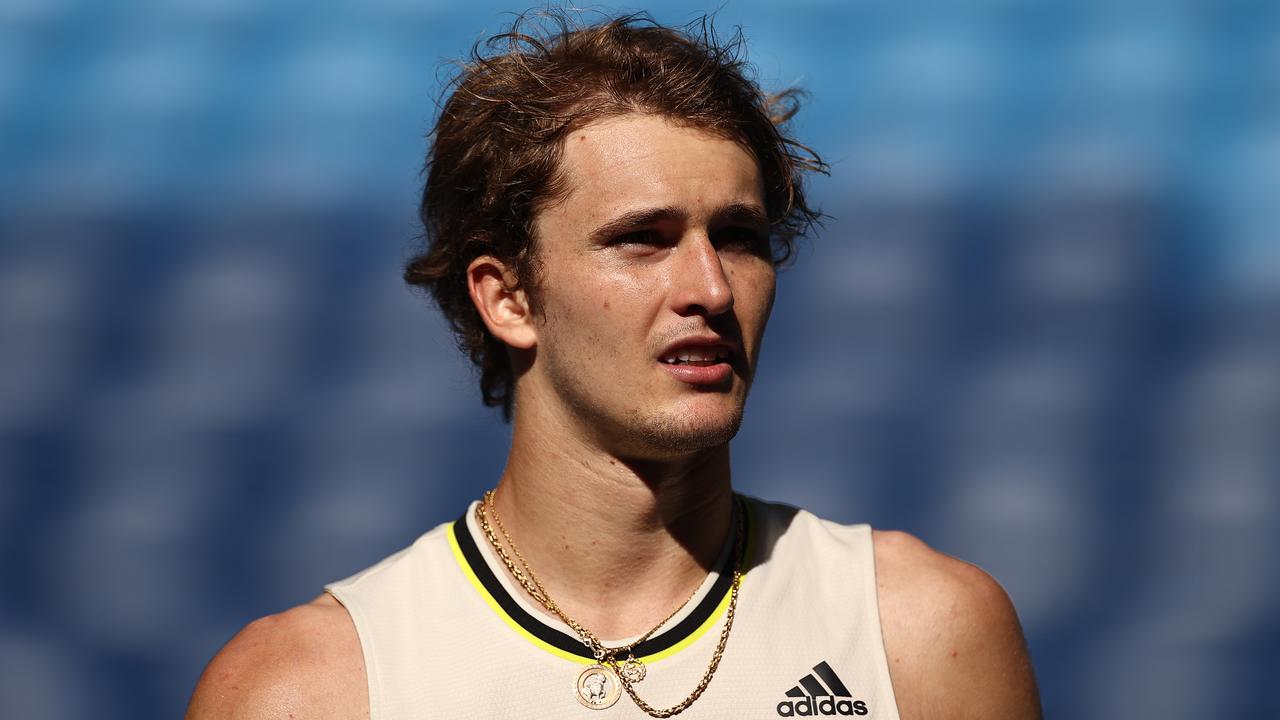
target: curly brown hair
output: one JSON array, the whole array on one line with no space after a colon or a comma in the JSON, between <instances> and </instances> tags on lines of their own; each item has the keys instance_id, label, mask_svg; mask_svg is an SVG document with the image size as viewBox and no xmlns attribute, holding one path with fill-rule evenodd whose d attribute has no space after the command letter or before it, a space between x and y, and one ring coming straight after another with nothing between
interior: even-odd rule
<instances>
[{"instance_id":1,"label":"curly brown hair","mask_svg":"<svg viewBox=\"0 0 1280 720\"><path fill-rule=\"evenodd\" d=\"M727 40L719 39L708 16L681 28L664 27L645 14L631 14L584 27L565 11L546 11L517 17L509 30L477 44L443 92L444 101L431 140L420 212L426 247L404 269L405 282L428 290L450 324L459 347L478 368L484 404L503 407L504 419L510 420L515 380L506 345L489 333L468 294L467 268L476 257L490 255L511 268L517 282L534 304L537 275L533 221L537 211L568 193L559 168L563 140L570 131L606 117L635 112L660 115L738 142L758 160L762 172L774 263L781 266L793 255L795 240L821 218L806 202L801 181L807 172L826 172L826 165L813 151L785 135L782 129L799 108L800 91L792 89L766 96L755 83L742 54L743 38L737 28Z\"/></svg>"}]
</instances>

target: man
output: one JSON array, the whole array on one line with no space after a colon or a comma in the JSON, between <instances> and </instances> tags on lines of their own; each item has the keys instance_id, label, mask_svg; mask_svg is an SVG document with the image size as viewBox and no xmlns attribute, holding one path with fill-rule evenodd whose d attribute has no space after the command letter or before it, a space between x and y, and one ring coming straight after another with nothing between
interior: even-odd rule
<instances>
[{"instance_id":1,"label":"man","mask_svg":"<svg viewBox=\"0 0 1280 720\"><path fill-rule=\"evenodd\" d=\"M981 570L933 551L908 535L833 524L792 508L736 497L731 490L728 443L738 429L774 297L776 265L815 216L805 202L800 177L822 162L779 130L795 108L790 95L767 98L745 76L734 45L663 28L639 17L527 36L521 24L463 69L437 123L422 207L429 248L407 268L406 279L429 288L480 373L483 396L514 422L508 463L495 491L398 554L340 584L309 604L250 624L223 649L204 672L188 718L319 718L536 717L699 717L858 716L881 719L1040 717L1034 680L1015 612L1001 588Z\"/></svg>"}]
</instances>

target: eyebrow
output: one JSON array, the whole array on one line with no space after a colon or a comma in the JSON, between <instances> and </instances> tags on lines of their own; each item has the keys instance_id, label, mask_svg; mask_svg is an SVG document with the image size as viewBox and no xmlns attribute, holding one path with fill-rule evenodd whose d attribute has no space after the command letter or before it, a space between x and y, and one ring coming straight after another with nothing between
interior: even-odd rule
<instances>
[{"instance_id":1,"label":"eyebrow","mask_svg":"<svg viewBox=\"0 0 1280 720\"><path fill-rule=\"evenodd\" d=\"M717 212L713 217L718 224L740 224L761 227L767 227L772 224L763 209L756 205L750 205L742 203L733 203Z\"/></svg>"},{"instance_id":2,"label":"eyebrow","mask_svg":"<svg viewBox=\"0 0 1280 720\"><path fill-rule=\"evenodd\" d=\"M602 244L616 236L638 227L679 220L684 217L684 213L671 206L652 208L631 211L608 221L594 229L590 234L590 239L593 243Z\"/></svg>"},{"instance_id":3,"label":"eyebrow","mask_svg":"<svg viewBox=\"0 0 1280 720\"><path fill-rule=\"evenodd\" d=\"M672 206L665 206L631 211L610 220L594 229L589 236L593 243L603 243L618 235L642 227L667 222L683 220L686 216L684 212ZM771 224L763 210L758 206L742 203L732 203L716 211L711 218L714 225L741 224L764 228Z\"/></svg>"}]
</instances>

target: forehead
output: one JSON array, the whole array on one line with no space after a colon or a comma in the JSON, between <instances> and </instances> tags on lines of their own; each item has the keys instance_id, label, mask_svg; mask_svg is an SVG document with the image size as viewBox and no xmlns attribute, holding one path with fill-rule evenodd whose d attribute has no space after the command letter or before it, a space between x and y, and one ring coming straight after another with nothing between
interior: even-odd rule
<instances>
[{"instance_id":1,"label":"forehead","mask_svg":"<svg viewBox=\"0 0 1280 720\"><path fill-rule=\"evenodd\" d=\"M627 114L593 122L570 133L564 142L560 169L567 184L566 197L539 215L539 226L588 225L604 222L621 214L656 207L676 208L693 220L733 204L763 207L763 185L757 160L738 143L702 129L679 124L658 115Z\"/></svg>"}]
</instances>

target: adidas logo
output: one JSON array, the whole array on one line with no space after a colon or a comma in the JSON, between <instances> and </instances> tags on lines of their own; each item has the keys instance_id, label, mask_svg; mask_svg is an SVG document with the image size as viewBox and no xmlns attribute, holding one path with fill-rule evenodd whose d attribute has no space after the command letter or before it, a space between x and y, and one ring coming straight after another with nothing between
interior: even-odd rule
<instances>
[{"instance_id":1,"label":"adidas logo","mask_svg":"<svg viewBox=\"0 0 1280 720\"><path fill-rule=\"evenodd\" d=\"M851 693L827 662L824 661L813 667L813 673L805 675L797 685L786 691L785 696L796 700L785 700L777 704L777 714L782 717L805 716L866 716L869 711L865 702L861 700L854 700Z\"/></svg>"}]
</instances>

